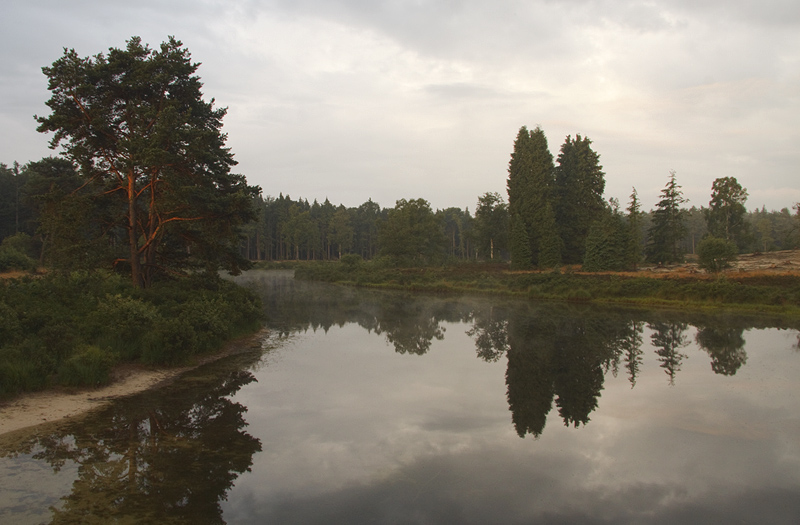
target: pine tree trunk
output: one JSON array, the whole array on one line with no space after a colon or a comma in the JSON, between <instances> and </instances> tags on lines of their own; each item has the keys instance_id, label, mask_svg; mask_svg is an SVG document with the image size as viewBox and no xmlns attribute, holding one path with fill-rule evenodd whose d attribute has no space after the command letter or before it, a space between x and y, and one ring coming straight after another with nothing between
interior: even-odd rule
<instances>
[{"instance_id":1,"label":"pine tree trunk","mask_svg":"<svg viewBox=\"0 0 800 525\"><path fill-rule=\"evenodd\" d=\"M139 256L137 224L136 196L135 179L133 173L129 173L127 182L128 212L128 234L132 282L135 287L143 288L144 284L142 280L141 267Z\"/></svg>"}]
</instances>

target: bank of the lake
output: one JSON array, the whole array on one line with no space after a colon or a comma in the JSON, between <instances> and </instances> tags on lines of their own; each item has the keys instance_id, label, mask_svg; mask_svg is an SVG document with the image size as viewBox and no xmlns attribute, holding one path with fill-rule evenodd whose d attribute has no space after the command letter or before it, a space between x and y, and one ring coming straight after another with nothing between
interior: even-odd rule
<instances>
[{"instance_id":1,"label":"bank of the lake","mask_svg":"<svg viewBox=\"0 0 800 525\"><path fill-rule=\"evenodd\" d=\"M261 329L252 334L231 340L218 351L200 356L181 366L150 366L137 363L117 364L110 372L111 379L108 384L97 387L71 388L55 387L40 391L22 393L0 402L0 436L37 426L56 424L68 418L78 417L107 406L115 400L167 385L189 371L237 353L260 347L267 330Z\"/></svg>"},{"instance_id":2,"label":"bank of the lake","mask_svg":"<svg viewBox=\"0 0 800 525\"><path fill-rule=\"evenodd\" d=\"M262 311L260 299L245 289L214 274L201 274L158 282L146 289L136 288L120 275L104 272L76 272L6 280L0 281L0 400L8 400L22 393L54 389L81 389L106 385L113 381L121 366L132 365L167 368L186 366L223 349L226 342L257 331L261 326Z\"/></svg>"},{"instance_id":3,"label":"bank of the lake","mask_svg":"<svg viewBox=\"0 0 800 525\"><path fill-rule=\"evenodd\" d=\"M297 279L314 280L366 287L442 293L479 293L520 297L538 300L624 304L646 307L663 307L687 309L729 309L795 316L800 315L800 275L793 272L741 272L712 275L703 273L671 272L587 273L566 269L546 271L513 271L505 264L463 264L448 266L417 268L398 268L360 261L350 263L327 263L305 264L298 266L295 274Z\"/></svg>"}]
</instances>

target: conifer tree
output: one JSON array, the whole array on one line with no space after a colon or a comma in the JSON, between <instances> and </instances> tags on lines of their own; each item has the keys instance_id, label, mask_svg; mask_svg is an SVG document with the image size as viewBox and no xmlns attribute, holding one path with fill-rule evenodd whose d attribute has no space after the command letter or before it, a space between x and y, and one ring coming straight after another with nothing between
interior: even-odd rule
<instances>
[{"instance_id":1,"label":"conifer tree","mask_svg":"<svg viewBox=\"0 0 800 525\"><path fill-rule=\"evenodd\" d=\"M562 243L559 234L552 205L548 202L545 206L539 222L541 233L539 239L539 244L538 265L542 268L557 268L561 263Z\"/></svg>"},{"instance_id":2,"label":"conifer tree","mask_svg":"<svg viewBox=\"0 0 800 525\"><path fill-rule=\"evenodd\" d=\"M623 219L615 199L612 199L612 205L606 209L601 218L595 221L589 231L586 241L586 250L583 265L583 271L622 271L629 268L628 258L629 230Z\"/></svg>"},{"instance_id":3,"label":"conifer tree","mask_svg":"<svg viewBox=\"0 0 800 525\"><path fill-rule=\"evenodd\" d=\"M554 183L554 167L552 155L549 151L546 136L539 126L530 132L524 125L518 133L509 165L507 185L512 236L511 243L523 241L523 237L514 235L514 231L526 231L528 250L511 246L512 262L515 254L530 253L529 262L515 261L518 265L527 266L540 264L540 253L542 241L549 233L547 229L547 205L552 202ZM522 220L522 228L514 224L516 220Z\"/></svg>"},{"instance_id":4,"label":"conifer tree","mask_svg":"<svg viewBox=\"0 0 800 525\"><path fill-rule=\"evenodd\" d=\"M605 182L602 167L599 163L599 156L591 147L592 140L577 134L574 140L568 135L561 148L555 173L556 206L555 213L563 245L562 259L566 263L575 263L582 262L585 250L585 243L590 228L594 221L600 218L604 210L605 204L603 197Z\"/></svg>"},{"instance_id":5,"label":"conifer tree","mask_svg":"<svg viewBox=\"0 0 800 525\"><path fill-rule=\"evenodd\" d=\"M115 211L113 224L97 226L102 238L93 239L98 244L117 247L113 264L129 268L133 285L147 288L157 274L186 271L227 269L235 274L250 264L238 252L240 227L256 218L252 201L261 188L248 185L244 176L230 173L235 163L221 128L226 110L203 100L201 80L195 74L198 68L181 42L171 37L155 51L134 36L124 49L110 48L108 53L82 58L73 50L66 50L61 58L42 70L49 80L48 88L52 95L47 104L52 114L37 118L40 133L53 133L51 148L62 147L62 156L76 165L83 180L79 196L101 208Z\"/></svg>"},{"instance_id":6,"label":"conifer tree","mask_svg":"<svg viewBox=\"0 0 800 525\"><path fill-rule=\"evenodd\" d=\"M627 266L633 269L637 268L642 259L642 219L641 204L638 198L638 194L634 186L631 194L628 208L627 223L629 232L626 258Z\"/></svg>"},{"instance_id":7,"label":"conifer tree","mask_svg":"<svg viewBox=\"0 0 800 525\"><path fill-rule=\"evenodd\" d=\"M681 247L681 241L686 234L686 228L683 218L684 213L680 206L686 202L681 191L681 186L677 185L675 171L670 171L669 181L661 193L661 198L653 214L653 224L649 231L649 240L646 250L648 260L655 263L666 264L679 262L683 261L683 251Z\"/></svg>"},{"instance_id":8,"label":"conifer tree","mask_svg":"<svg viewBox=\"0 0 800 525\"><path fill-rule=\"evenodd\" d=\"M518 214L512 217L511 224L510 245L511 265L513 269L518 270L528 269L532 267L532 260L529 241L529 237L524 222Z\"/></svg>"}]
</instances>

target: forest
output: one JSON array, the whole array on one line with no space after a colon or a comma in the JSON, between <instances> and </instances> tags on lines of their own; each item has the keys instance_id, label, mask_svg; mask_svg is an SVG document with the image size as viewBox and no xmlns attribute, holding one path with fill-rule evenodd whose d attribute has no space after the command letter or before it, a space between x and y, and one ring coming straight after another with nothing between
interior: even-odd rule
<instances>
[{"instance_id":1,"label":"forest","mask_svg":"<svg viewBox=\"0 0 800 525\"><path fill-rule=\"evenodd\" d=\"M561 223L553 215L551 232L562 231L563 238L554 239L556 257L550 261L540 258L539 237L526 233L531 228L517 209L537 208L513 193L509 199L491 191L477 197L474 213L468 208L433 209L425 199L399 200L389 209L369 199L355 208L280 194L276 197L260 194L249 196L252 219L238 228L237 254L246 261L337 260L349 254L368 260L387 257L396 264L412 266L464 261L509 261L517 267L552 267L562 264L585 264L588 244L589 268L598 257L597 248L619 248L623 255L599 254L604 262L614 261L614 267L597 269L628 269L644 263L658 264L682 261L683 254L697 254L700 243L711 235L735 242L737 253L764 252L800 248L800 219L797 208L745 210L746 190L733 178L718 179L717 187L727 183L739 197L737 202L717 204L726 188L710 190L708 206L681 206L677 175L670 173L661 197L662 208L641 211L635 188L624 211L616 199L604 200L601 193L593 196L595 204L592 217L570 217L568 209L561 211ZM42 266L78 269L100 264L102 255L86 255L88 246L100 244L106 249L105 262L109 267L117 257L106 246L121 246L126 232L121 228L109 231L87 223L82 231L61 228L53 212L68 216L71 223L89 218L84 210L55 209L57 195L65 196L69 182L76 184L80 181L78 170L65 159L50 157L26 164L0 165L0 272L13 269L27 270ZM656 226L667 211L674 211L675 220L660 229ZM588 224L582 231L563 231L561 224ZM572 251L561 256L561 247L573 236ZM509 191L516 191L516 172L509 176ZM511 242L522 228L525 243ZM92 235L102 233L107 238L101 243ZM513 258L521 243L523 255ZM673 233L665 239L665 228ZM720 214L726 218L720 227Z\"/></svg>"}]
</instances>

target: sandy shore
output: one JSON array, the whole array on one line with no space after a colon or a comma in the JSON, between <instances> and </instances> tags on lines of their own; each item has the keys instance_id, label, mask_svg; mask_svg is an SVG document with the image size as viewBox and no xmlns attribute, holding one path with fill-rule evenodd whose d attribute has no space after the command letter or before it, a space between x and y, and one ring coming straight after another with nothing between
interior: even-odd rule
<instances>
[{"instance_id":1,"label":"sandy shore","mask_svg":"<svg viewBox=\"0 0 800 525\"><path fill-rule=\"evenodd\" d=\"M187 371L229 355L244 347L251 347L263 338L265 332L263 330L246 338L230 342L223 350L212 355L204 356L189 366L165 369L153 369L138 365L125 365L114 369L112 384L95 389L77 390L56 390L24 394L12 400L0 404L0 435L38 425L57 421L83 414L107 405L115 399L131 395L160 385L175 379Z\"/></svg>"}]
</instances>

